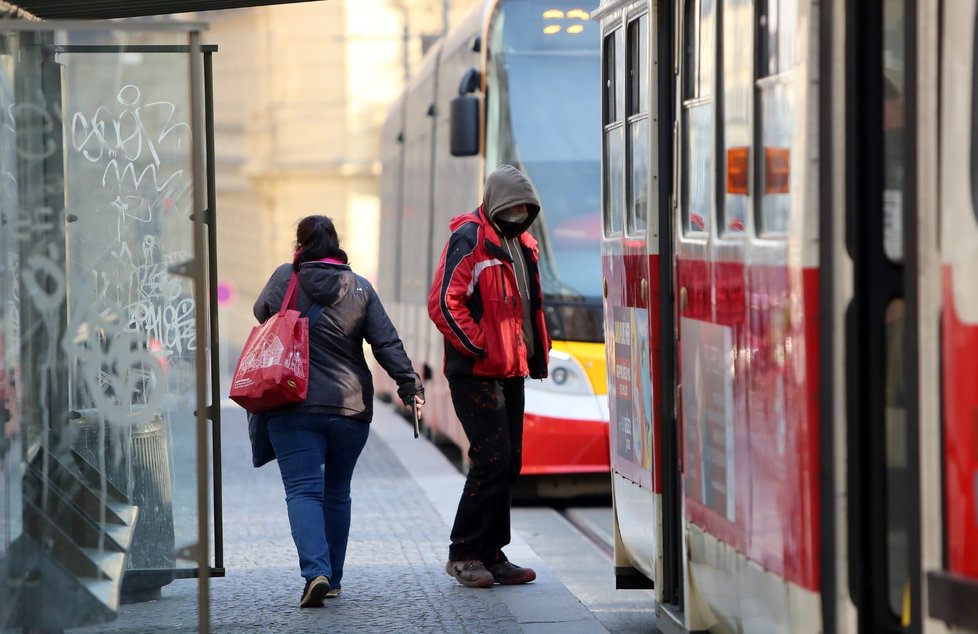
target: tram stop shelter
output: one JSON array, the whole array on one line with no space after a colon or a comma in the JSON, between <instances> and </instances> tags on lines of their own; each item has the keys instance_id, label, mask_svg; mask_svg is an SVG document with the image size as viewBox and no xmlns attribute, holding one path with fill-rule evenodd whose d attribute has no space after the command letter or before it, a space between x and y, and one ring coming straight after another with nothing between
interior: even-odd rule
<instances>
[{"instance_id":1,"label":"tram stop shelter","mask_svg":"<svg viewBox=\"0 0 978 634\"><path fill-rule=\"evenodd\" d=\"M0 585L0 630L56 631L113 620L121 602L145 600L176 578L199 578L199 632L209 630L208 577L223 575L221 524L220 443L211 57L217 49L202 42L203 24L169 21L106 21L121 18L283 3L242 0L27 0L16 5L0 1L0 269Z\"/></svg>"}]
</instances>

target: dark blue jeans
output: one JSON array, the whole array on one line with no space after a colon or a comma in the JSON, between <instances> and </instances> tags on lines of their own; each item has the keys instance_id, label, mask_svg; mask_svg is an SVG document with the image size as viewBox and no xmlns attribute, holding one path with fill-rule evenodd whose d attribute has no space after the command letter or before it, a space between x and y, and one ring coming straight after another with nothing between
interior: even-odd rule
<instances>
[{"instance_id":1,"label":"dark blue jeans","mask_svg":"<svg viewBox=\"0 0 978 634\"><path fill-rule=\"evenodd\" d=\"M276 454L285 490L292 535L297 549L302 576L308 581L320 575L328 577L333 588L341 587L351 519L351 479L358 458L368 438L369 424L363 421L332 414L294 414L269 417L268 422L269 435Z\"/></svg>"}]
</instances>

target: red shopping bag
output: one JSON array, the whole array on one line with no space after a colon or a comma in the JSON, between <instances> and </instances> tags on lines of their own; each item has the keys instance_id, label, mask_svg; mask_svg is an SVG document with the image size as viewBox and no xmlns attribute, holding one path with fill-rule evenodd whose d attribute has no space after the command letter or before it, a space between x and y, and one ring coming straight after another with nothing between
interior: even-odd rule
<instances>
[{"instance_id":1,"label":"red shopping bag","mask_svg":"<svg viewBox=\"0 0 978 634\"><path fill-rule=\"evenodd\" d=\"M263 412L305 400L308 389L309 363L308 319L295 310L295 298L298 280L297 275L293 273L279 312L273 315L263 323L253 328L240 355L231 383L230 398L250 412Z\"/></svg>"}]
</instances>

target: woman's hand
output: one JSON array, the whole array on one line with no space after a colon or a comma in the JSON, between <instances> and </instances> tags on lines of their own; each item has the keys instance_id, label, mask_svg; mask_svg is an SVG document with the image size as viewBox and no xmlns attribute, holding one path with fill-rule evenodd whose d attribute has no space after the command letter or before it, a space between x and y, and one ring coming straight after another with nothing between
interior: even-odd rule
<instances>
[{"instance_id":1,"label":"woman's hand","mask_svg":"<svg viewBox=\"0 0 978 634\"><path fill-rule=\"evenodd\" d=\"M419 395L414 395L414 403L416 410L418 418L420 419L422 415L422 407L425 402L423 398Z\"/></svg>"}]
</instances>

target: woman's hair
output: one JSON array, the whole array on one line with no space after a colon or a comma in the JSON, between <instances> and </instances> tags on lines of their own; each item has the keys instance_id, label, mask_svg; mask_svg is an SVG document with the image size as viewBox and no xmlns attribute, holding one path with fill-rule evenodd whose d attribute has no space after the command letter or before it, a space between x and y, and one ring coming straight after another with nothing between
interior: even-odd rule
<instances>
[{"instance_id":1,"label":"woman's hair","mask_svg":"<svg viewBox=\"0 0 978 634\"><path fill-rule=\"evenodd\" d=\"M296 233L296 240L294 246L296 255L293 260L293 268L296 272L303 262L318 260L324 258L332 258L348 264L348 255L339 247L339 239L333 223L329 217L322 215L315 215L306 217L299 221Z\"/></svg>"}]
</instances>

